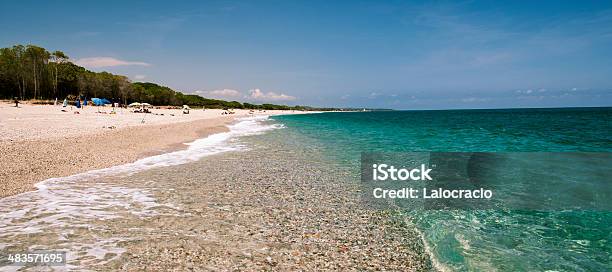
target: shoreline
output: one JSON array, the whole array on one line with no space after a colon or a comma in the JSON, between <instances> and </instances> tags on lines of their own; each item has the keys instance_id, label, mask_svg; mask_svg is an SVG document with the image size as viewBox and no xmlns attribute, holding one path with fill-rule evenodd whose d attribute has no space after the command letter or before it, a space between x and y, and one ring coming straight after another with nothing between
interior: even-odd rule
<instances>
[{"instance_id":1,"label":"shoreline","mask_svg":"<svg viewBox=\"0 0 612 272\"><path fill-rule=\"evenodd\" d=\"M215 134L228 131L228 127L236 118L258 115L276 115L290 112L276 111L260 112L250 115L247 111L241 110L231 115L221 115L222 110L193 111L189 116L180 114L179 110L156 109L150 116L130 112L126 110L111 117L107 114L98 114L98 110L110 111L108 107L81 109L79 114L61 112L62 106L34 105L20 105L20 108L11 108L3 104L0 108L0 129L0 164L4 166L0 170L0 198L35 190L35 184L50 178L68 176L89 171L133 162L139 159L187 148L186 143ZM142 117L148 118L148 122L140 123ZM82 128L72 129L73 126Z\"/></svg>"},{"instance_id":2,"label":"shoreline","mask_svg":"<svg viewBox=\"0 0 612 272\"><path fill-rule=\"evenodd\" d=\"M46 244L70 249L67 261L76 267L112 269L146 267L161 270L205 265L209 268L228 268L254 270L338 270L348 268L370 269L413 270L431 269L431 263L414 231L404 227L388 214L360 208L358 190L347 173L337 173L319 153L303 146L258 136L245 138L256 147L245 152L223 152L241 149L236 145L224 149L218 145L233 135L255 135L259 132L275 128L277 124L263 126L247 117L293 114L300 112L268 111L253 115L243 112L234 115L212 116L200 119L156 124L128 125L116 129L96 130L94 124L75 135L42 139L35 137L18 141L0 140L0 163L10 166L0 170L1 200L8 204L3 208L18 211L8 213L2 229L9 243L2 245L4 249L21 250L23 244ZM137 170L131 175L118 175L107 178L105 173L121 173L135 166ZM181 159L181 155L190 163L165 164L165 160ZM269 166L283 170L271 176ZM94 226L83 233L82 225ZM175 239L168 241L168 229ZM101 253L92 254L83 247ZM35 125L25 129L42 129ZM131 233L122 232L127 226ZM57 176L62 182L54 182Z\"/></svg>"},{"instance_id":3,"label":"shoreline","mask_svg":"<svg viewBox=\"0 0 612 272\"><path fill-rule=\"evenodd\" d=\"M0 209L8 214L2 220L0 229L6 242L3 249L10 252L27 250L24 246L32 244L68 250L67 263L74 267L96 270L131 270L145 267L150 270L184 270L196 268L258 271L265 270L298 270L309 271L353 269L362 270L428 270L432 267L416 233L386 213L363 208L360 203L359 188L348 172L338 171L320 151L295 143L295 134L257 133L281 127L277 124L264 124L248 119L239 121L229 126L229 133L219 133L191 145L203 147L151 157L137 163L118 167L118 175L92 174L78 175L42 185L43 189L2 199L6 205ZM147 166L173 160L182 161L161 167ZM226 141L232 136L245 135L239 142ZM216 152L219 143L227 144L226 149ZM278 135L290 138L285 141L279 140ZM250 147L245 150L238 148L244 144ZM223 152L223 150L244 150L237 152ZM204 154L211 152L199 158L191 155ZM125 168L138 169L132 173Z\"/></svg>"},{"instance_id":4,"label":"shoreline","mask_svg":"<svg viewBox=\"0 0 612 272\"><path fill-rule=\"evenodd\" d=\"M184 124L177 124L157 125L146 127L126 128L95 134L89 134L58 139L36 140L30 140L15 142L0 142L0 148L2 155L0 161L5 167L0 171L0 179L3 186L0 192L0 198L35 190L34 184L51 178L68 176L96 169L101 169L132 162L142 158L182 149L187 147L184 143L217 133L228 131L225 125L230 123L234 118L220 118L211 120L189 122ZM99 144L90 144L82 150L74 150L91 141ZM186 129L190 131L185 134L173 133L178 129ZM117 145L112 143L118 138L122 138L121 143ZM79 147L75 147L71 145L76 143Z\"/></svg>"}]
</instances>

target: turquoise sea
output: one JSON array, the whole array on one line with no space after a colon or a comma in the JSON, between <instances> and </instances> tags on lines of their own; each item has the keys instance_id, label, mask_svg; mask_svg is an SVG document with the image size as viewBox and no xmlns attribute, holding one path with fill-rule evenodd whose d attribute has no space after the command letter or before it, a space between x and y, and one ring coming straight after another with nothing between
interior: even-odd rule
<instances>
[{"instance_id":1,"label":"turquoise sea","mask_svg":"<svg viewBox=\"0 0 612 272\"><path fill-rule=\"evenodd\" d=\"M565 108L559 109L444 110L436 111L396 111L333 113L277 116L272 118L274 122L282 123L286 128L272 131L262 136L319 151L339 168L352 173L356 182L359 181L360 153L365 152L545 152L612 152L612 108ZM546 210L495 209L464 211L422 211L404 210L401 214L409 219L422 234L432 258L439 268L454 271L612 271L612 212L608 210L568 209ZM572 201L568 195L561 193L576 188L575 179L561 179L569 184L557 184L549 197L559 202ZM598 192L583 192L587 194L607 194L612 187L609 175L596 180ZM534 178L522 181L535 188L548 181Z\"/></svg>"}]
</instances>

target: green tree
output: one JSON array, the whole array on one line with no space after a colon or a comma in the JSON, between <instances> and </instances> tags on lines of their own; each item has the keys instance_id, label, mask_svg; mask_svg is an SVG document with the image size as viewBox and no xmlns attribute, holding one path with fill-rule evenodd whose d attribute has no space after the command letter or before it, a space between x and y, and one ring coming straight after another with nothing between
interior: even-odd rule
<instances>
[{"instance_id":1,"label":"green tree","mask_svg":"<svg viewBox=\"0 0 612 272\"><path fill-rule=\"evenodd\" d=\"M55 52L51 53L51 58L54 65L54 74L53 95L57 97L58 91L58 78L59 66L65 62L67 59L68 61L68 56L66 55L61 51L53 51Z\"/></svg>"},{"instance_id":2,"label":"green tree","mask_svg":"<svg viewBox=\"0 0 612 272\"><path fill-rule=\"evenodd\" d=\"M41 84L43 75L44 75L45 67L48 62L50 55L48 51L41 47L33 45L29 45L26 47L25 54L30 68L30 72L32 77L33 83L33 98L37 98L37 95L40 95Z\"/></svg>"}]
</instances>

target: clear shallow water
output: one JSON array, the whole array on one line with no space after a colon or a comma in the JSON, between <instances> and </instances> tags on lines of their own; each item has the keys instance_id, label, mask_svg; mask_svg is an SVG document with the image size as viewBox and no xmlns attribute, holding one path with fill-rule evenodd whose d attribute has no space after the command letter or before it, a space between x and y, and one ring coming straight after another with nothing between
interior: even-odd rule
<instances>
[{"instance_id":1,"label":"clear shallow water","mask_svg":"<svg viewBox=\"0 0 612 272\"><path fill-rule=\"evenodd\" d=\"M299 134L301 141L293 144L307 145L324 153L341 167L354 170L355 179L359 180L359 160L361 152L411 152L415 151L500 152L567 152L572 151L595 152L612 152L612 108L575 108L568 109L465 110L457 111L423 111L334 113L280 116L272 118L286 125L287 129L274 131L264 136L282 140L287 133ZM425 211L417 212L408 210L404 212L422 233L441 269L468 271L610 271L612 244L612 211L520 211L510 210L466 211ZM527 181L536 186L544 181L535 179ZM552 196L562 202L564 194ZM602 181L608 184L605 188L609 190L612 186L607 179Z\"/></svg>"}]
</instances>

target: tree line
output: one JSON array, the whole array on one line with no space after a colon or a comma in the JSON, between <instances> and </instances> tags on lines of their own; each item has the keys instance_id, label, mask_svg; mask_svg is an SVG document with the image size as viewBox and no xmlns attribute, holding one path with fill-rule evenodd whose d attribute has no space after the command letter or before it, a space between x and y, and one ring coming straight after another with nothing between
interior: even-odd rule
<instances>
[{"instance_id":1,"label":"tree line","mask_svg":"<svg viewBox=\"0 0 612 272\"><path fill-rule=\"evenodd\" d=\"M104 72L93 72L71 62L68 56L62 51L49 51L44 48L34 45L16 45L8 48L0 48L0 99L11 99L16 98L20 100L36 99L41 100L67 99L71 100L76 97L97 98L105 98L118 103L127 104L134 102L145 102L154 105L167 105L176 106L187 105L195 107L218 108L256 109L272 110L276 109L291 110L331 110L304 106L290 106L270 104L254 104L205 98L198 95L186 94L152 83L132 82L125 76Z\"/></svg>"},{"instance_id":2,"label":"tree line","mask_svg":"<svg viewBox=\"0 0 612 272\"><path fill-rule=\"evenodd\" d=\"M92 72L69 61L69 57L61 51L48 52L45 48L34 45L17 45L7 48L0 48L0 98L8 99L17 98L21 100L34 99L60 99L82 95L88 97L103 97L114 98L126 103L131 98L132 86L127 77L106 72Z\"/></svg>"}]
</instances>

